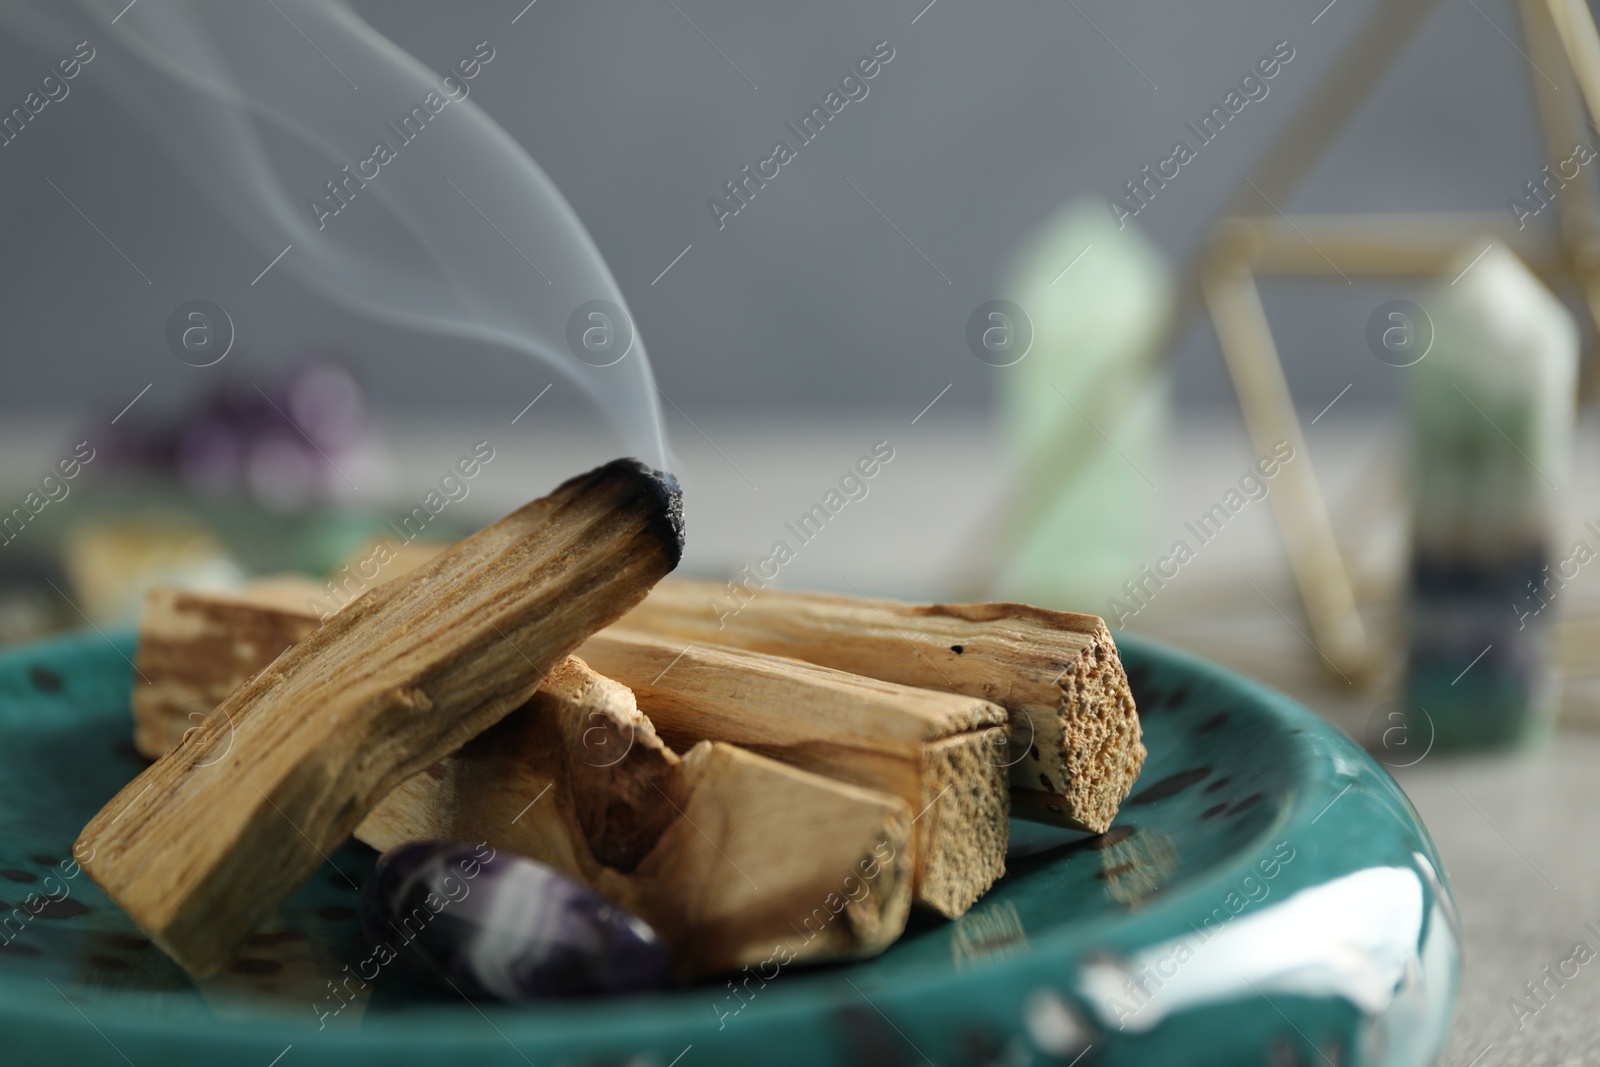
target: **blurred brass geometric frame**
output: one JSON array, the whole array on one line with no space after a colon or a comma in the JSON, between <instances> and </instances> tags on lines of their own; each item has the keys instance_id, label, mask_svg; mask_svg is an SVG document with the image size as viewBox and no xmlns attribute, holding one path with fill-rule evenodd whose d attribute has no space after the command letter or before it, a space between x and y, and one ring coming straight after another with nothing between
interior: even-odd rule
<instances>
[{"instance_id":1,"label":"blurred brass geometric frame","mask_svg":"<svg viewBox=\"0 0 1600 1067\"><path fill-rule=\"evenodd\" d=\"M1264 455L1276 441L1288 441L1303 460L1282 467L1283 480L1270 500L1317 650L1334 673L1351 683L1379 667L1358 612L1354 592L1316 477L1257 285L1256 276L1321 278L1441 276L1469 242L1501 241L1550 284L1577 283L1592 321L1600 325L1600 229L1592 168L1569 180L1579 187L1557 198L1559 240L1553 245L1513 226L1510 212L1427 215L1287 216L1279 208L1418 27L1436 0L1398 0L1378 7L1343 57L1250 175L1215 228L1192 275L1215 330L1253 447ZM1542 139L1551 164L1565 158L1600 111L1600 35L1584 0L1519 0L1540 117Z\"/></svg>"}]
</instances>

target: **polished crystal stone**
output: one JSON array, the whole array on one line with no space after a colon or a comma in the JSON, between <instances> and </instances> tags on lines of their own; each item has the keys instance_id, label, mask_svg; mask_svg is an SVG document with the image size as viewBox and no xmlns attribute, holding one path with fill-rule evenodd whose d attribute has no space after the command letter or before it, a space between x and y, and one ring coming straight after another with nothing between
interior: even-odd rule
<instances>
[{"instance_id":1,"label":"polished crystal stone","mask_svg":"<svg viewBox=\"0 0 1600 1067\"><path fill-rule=\"evenodd\" d=\"M584 886L536 861L496 851L488 845L426 841L406 844L383 854L363 890L361 910L363 929L375 947L388 946L396 965L413 976L454 987L463 994L511 1001L644 991L666 986L671 974L671 959L652 927Z\"/></svg>"}]
</instances>

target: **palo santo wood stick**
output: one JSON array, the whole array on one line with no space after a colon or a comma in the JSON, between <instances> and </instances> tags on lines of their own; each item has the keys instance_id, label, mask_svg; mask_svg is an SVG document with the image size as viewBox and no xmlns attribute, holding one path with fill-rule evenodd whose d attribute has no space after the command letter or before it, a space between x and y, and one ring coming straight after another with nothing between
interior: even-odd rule
<instances>
[{"instance_id":1,"label":"palo santo wood stick","mask_svg":"<svg viewBox=\"0 0 1600 1067\"><path fill-rule=\"evenodd\" d=\"M858 957L882 952L904 929L912 893L911 809L898 798L795 769L727 744L701 743L679 758L661 743L626 688L571 658L551 672L532 701L440 763L401 784L361 825L356 835L377 849L425 838L477 840L540 860L566 872L653 924L673 948L681 977L688 979L759 964Z\"/></svg>"},{"instance_id":2,"label":"palo santo wood stick","mask_svg":"<svg viewBox=\"0 0 1600 1067\"><path fill-rule=\"evenodd\" d=\"M543 675L587 636L633 606L681 557L680 501L675 487L633 461L617 461L575 479L459 544L425 567L372 590L322 625L223 701L188 745L167 754L122 790L86 827L79 842L92 856L83 867L160 947L193 974L204 976L221 966L244 937L311 873L393 787L460 746L532 696Z\"/></svg>"},{"instance_id":3,"label":"palo santo wood stick","mask_svg":"<svg viewBox=\"0 0 1600 1067\"><path fill-rule=\"evenodd\" d=\"M683 645L615 627L586 641L578 652L592 667L630 687L664 738L682 748L703 740L726 741L810 771L904 798L917 813L915 899L950 918L960 915L1003 874L1008 828L1003 751L991 742L1006 720L1004 710L983 700L883 682L790 659L713 646Z\"/></svg>"},{"instance_id":4,"label":"palo santo wood stick","mask_svg":"<svg viewBox=\"0 0 1600 1067\"><path fill-rule=\"evenodd\" d=\"M1016 816L1097 833L1105 832L1138 775L1145 753L1133 698L1110 632L1099 617L1050 611L1018 604L917 605L760 588L728 605L726 589L711 583L673 581L662 584L619 625L680 640L720 644L783 656L882 680L964 694L992 701L1009 711L1011 810Z\"/></svg>"}]
</instances>

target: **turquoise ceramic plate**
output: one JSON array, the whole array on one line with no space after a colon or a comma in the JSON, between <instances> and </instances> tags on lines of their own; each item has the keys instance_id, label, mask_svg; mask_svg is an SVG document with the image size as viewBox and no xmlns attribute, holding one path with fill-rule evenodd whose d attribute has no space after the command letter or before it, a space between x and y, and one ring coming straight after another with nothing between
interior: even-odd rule
<instances>
[{"instance_id":1,"label":"turquoise ceramic plate","mask_svg":"<svg viewBox=\"0 0 1600 1067\"><path fill-rule=\"evenodd\" d=\"M881 959L855 965L790 971L732 986L705 985L655 997L530 1008L479 1006L380 978L366 999L336 999L333 982L364 957L351 889L330 866L305 886L222 977L197 986L153 948L69 859L76 832L144 764L129 744L130 637L89 634L0 654L0 1060L16 1063L240 1065L618 1064L693 1067L710 1064L1155 1065L1428 1064L1443 1042L1459 973L1458 933L1438 857L1414 810L1389 776L1346 738L1285 698L1191 657L1130 640L1123 646L1151 756L1114 829L1094 839L1015 822L1009 875L964 918L952 923L920 921ZM339 870L359 881L375 855L353 843L331 858Z\"/></svg>"}]
</instances>

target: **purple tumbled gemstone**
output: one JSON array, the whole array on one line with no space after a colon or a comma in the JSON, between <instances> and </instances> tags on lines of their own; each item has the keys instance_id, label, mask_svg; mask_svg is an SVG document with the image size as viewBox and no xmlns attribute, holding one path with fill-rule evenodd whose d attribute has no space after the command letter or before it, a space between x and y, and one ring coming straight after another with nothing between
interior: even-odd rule
<instances>
[{"instance_id":1,"label":"purple tumbled gemstone","mask_svg":"<svg viewBox=\"0 0 1600 1067\"><path fill-rule=\"evenodd\" d=\"M369 942L390 948L396 965L422 980L447 981L467 996L486 996L510 1001L647 991L664 987L671 977L671 959L652 927L579 883L534 860L501 853L486 845L424 840L400 846L382 855L364 887L361 902L362 925Z\"/></svg>"}]
</instances>

